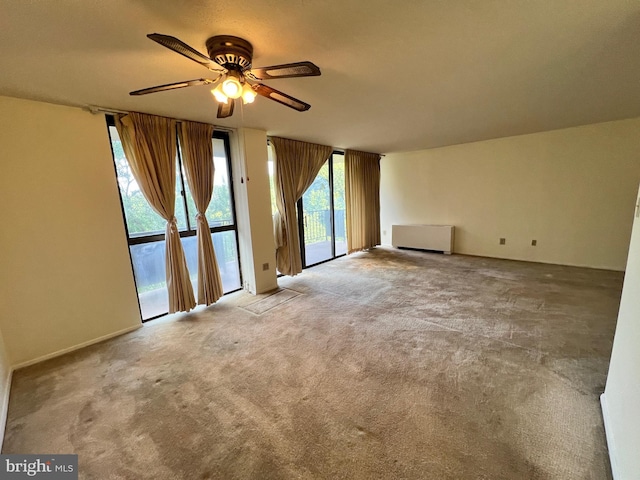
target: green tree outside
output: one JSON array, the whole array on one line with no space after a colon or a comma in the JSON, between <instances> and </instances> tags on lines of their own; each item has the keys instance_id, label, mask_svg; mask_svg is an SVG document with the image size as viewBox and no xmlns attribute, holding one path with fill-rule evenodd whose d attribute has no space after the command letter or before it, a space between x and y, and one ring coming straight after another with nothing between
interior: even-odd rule
<instances>
[{"instance_id":1,"label":"green tree outside","mask_svg":"<svg viewBox=\"0 0 640 480\"><path fill-rule=\"evenodd\" d=\"M312 243L330 240L330 225L328 213L331 207L330 202L329 166L328 161L320 170L313 183L304 194L305 226L305 243ZM344 211L345 207L345 178L344 161L342 155L334 155L333 159L334 204L336 227L336 240L345 241ZM270 175L272 215L276 213L275 192L273 175Z\"/></svg>"}]
</instances>

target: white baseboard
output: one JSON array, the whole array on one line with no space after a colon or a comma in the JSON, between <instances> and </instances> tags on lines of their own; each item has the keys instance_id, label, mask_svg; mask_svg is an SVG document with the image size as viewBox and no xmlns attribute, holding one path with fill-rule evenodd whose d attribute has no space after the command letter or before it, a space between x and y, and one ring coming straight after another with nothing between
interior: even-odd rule
<instances>
[{"instance_id":1,"label":"white baseboard","mask_svg":"<svg viewBox=\"0 0 640 480\"><path fill-rule=\"evenodd\" d=\"M2 450L2 448L7 419L11 385L13 370L11 367L8 371L6 379L4 379L4 390L3 388L4 397L0 399L1 403L0 416L0 453Z\"/></svg>"},{"instance_id":2,"label":"white baseboard","mask_svg":"<svg viewBox=\"0 0 640 480\"><path fill-rule=\"evenodd\" d=\"M604 392L600 397L600 400L603 418L606 437L610 461L612 473L614 480L621 480L621 477L619 476L616 458L616 450L610 420L607 400Z\"/></svg>"},{"instance_id":3,"label":"white baseboard","mask_svg":"<svg viewBox=\"0 0 640 480\"><path fill-rule=\"evenodd\" d=\"M29 360L20 363L12 366L13 371L47 360L63 355L88 346L125 334L141 328L142 324L132 326L85 342L54 352Z\"/></svg>"}]
</instances>

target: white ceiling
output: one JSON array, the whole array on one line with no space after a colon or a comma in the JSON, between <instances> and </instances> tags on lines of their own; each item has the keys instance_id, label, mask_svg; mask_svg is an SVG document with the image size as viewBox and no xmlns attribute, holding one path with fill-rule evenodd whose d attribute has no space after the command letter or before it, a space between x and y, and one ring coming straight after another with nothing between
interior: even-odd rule
<instances>
[{"instance_id":1,"label":"white ceiling","mask_svg":"<svg viewBox=\"0 0 640 480\"><path fill-rule=\"evenodd\" d=\"M70 105L95 105L124 110L133 110L234 127L252 127L266 130L268 134L381 153L414 150L640 116L640 0L297 0L64 0L50 1L0 0L0 94ZM254 67L309 59L322 69L321 77L272 80L265 83L312 104L311 111L299 113L261 97L223 121L216 118L216 105L206 85L130 98L129 91L161 84L210 76L207 69L145 38L153 32L175 36L206 54L205 39L218 34L242 36L254 45Z\"/></svg>"}]
</instances>

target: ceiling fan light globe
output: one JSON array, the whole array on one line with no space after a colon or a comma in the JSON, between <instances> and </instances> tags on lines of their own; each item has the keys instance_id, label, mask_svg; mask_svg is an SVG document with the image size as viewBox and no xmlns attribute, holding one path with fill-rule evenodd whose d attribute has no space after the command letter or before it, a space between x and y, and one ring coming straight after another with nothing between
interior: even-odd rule
<instances>
[{"instance_id":1,"label":"ceiling fan light globe","mask_svg":"<svg viewBox=\"0 0 640 480\"><path fill-rule=\"evenodd\" d=\"M228 102L228 98L225 94L220 87L220 85L219 84L216 88L211 90L211 92L215 98L219 103L223 103L227 104Z\"/></svg>"},{"instance_id":2,"label":"ceiling fan light globe","mask_svg":"<svg viewBox=\"0 0 640 480\"><path fill-rule=\"evenodd\" d=\"M253 89L248 83L245 83L245 84L242 91L242 96L244 104L248 104L253 103L257 95L257 94Z\"/></svg>"},{"instance_id":3,"label":"ceiling fan light globe","mask_svg":"<svg viewBox=\"0 0 640 480\"><path fill-rule=\"evenodd\" d=\"M226 96L230 98L235 99L239 98L242 94L242 86L238 79L232 77L228 77L222 84L222 91Z\"/></svg>"}]
</instances>

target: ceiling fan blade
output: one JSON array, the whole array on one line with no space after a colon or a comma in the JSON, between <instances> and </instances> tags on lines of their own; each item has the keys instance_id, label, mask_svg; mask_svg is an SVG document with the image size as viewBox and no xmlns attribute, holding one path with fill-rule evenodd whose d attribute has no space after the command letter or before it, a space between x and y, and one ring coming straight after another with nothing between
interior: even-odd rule
<instances>
[{"instance_id":1,"label":"ceiling fan blade","mask_svg":"<svg viewBox=\"0 0 640 480\"><path fill-rule=\"evenodd\" d=\"M217 118L226 118L232 116L234 110L234 106L235 100L230 98L229 98L227 103L219 103L218 108L217 114Z\"/></svg>"},{"instance_id":2,"label":"ceiling fan blade","mask_svg":"<svg viewBox=\"0 0 640 480\"><path fill-rule=\"evenodd\" d=\"M163 46L180 54L200 64L213 71L222 71L220 65L175 37L156 33L148 34L147 37Z\"/></svg>"},{"instance_id":3,"label":"ceiling fan blade","mask_svg":"<svg viewBox=\"0 0 640 480\"><path fill-rule=\"evenodd\" d=\"M307 61L293 63L254 68L246 74L250 78L256 80L267 80L281 78L289 78L298 77L317 76L321 75L320 69L314 63Z\"/></svg>"},{"instance_id":4,"label":"ceiling fan blade","mask_svg":"<svg viewBox=\"0 0 640 480\"><path fill-rule=\"evenodd\" d=\"M305 111L310 109L310 105L298 99L263 84L257 84L252 87L259 95L270 99L289 107L298 111Z\"/></svg>"},{"instance_id":5,"label":"ceiling fan blade","mask_svg":"<svg viewBox=\"0 0 640 480\"><path fill-rule=\"evenodd\" d=\"M208 79L195 79L193 80L185 81L151 87L143 89L130 92L130 95L134 96L141 95L163 91L170 90L192 86L203 85L211 84L216 82L216 80Z\"/></svg>"}]
</instances>

